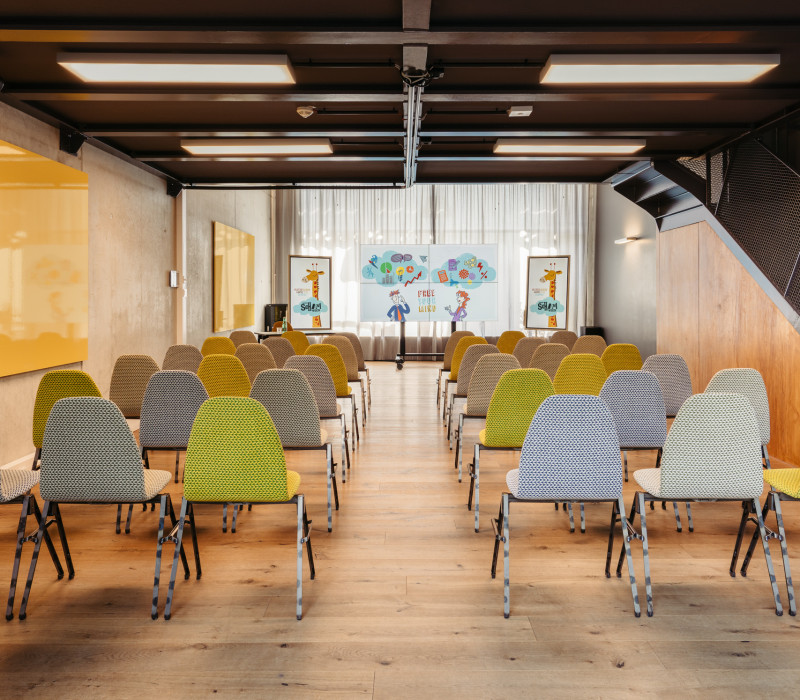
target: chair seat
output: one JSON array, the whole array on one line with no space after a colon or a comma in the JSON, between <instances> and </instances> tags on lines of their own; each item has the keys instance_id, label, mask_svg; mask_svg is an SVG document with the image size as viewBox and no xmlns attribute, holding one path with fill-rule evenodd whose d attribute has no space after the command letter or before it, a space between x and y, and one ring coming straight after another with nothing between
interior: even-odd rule
<instances>
[{"instance_id":1,"label":"chair seat","mask_svg":"<svg viewBox=\"0 0 800 700\"><path fill-rule=\"evenodd\" d=\"M521 449L522 444L515 444L493 445L487 445L486 440L486 429L482 429L479 433L478 440L480 444L487 447L496 448L510 448Z\"/></svg>"},{"instance_id":2,"label":"chair seat","mask_svg":"<svg viewBox=\"0 0 800 700\"><path fill-rule=\"evenodd\" d=\"M519 469L515 469L509 471L506 476L506 483L508 487L510 492L516 497L518 497L519 487Z\"/></svg>"},{"instance_id":3,"label":"chair seat","mask_svg":"<svg viewBox=\"0 0 800 700\"><path fill-rule=\"evenodd\" d=\"M350 396L352 393L352 389L353 388L348 385L344 391L343 389L343 393L339 394L337 392L337 398L342 398Z\"/></svg>"},{"instance_id":4,"label":"chair seat","mask_svg":"<svg viewBox=\"0 0 800 700\"><path fill-rule=\"evenodd\" d=\"M161 491L172 478L172 474L167 471L160 470L144 469L144 479L145 501L154 498Z\"/></svg>"},{"instance_id":5,"label":"chair seat","mask_svg":"<svg viewBox=\"0 0 800 700\"><path fill-rule=\"evenodd\" d=\"M634 471L633 476L636 481L642 488L645 491L656 497L661 497L661 470L657 468L651 468Z\"/></svg>"},{"instance_id":6,"label":"chair seat","mask_svg":"<svg viewBox=\"0 0 800 700\"><path fill-rule=\"evenodd\" d=\"M287 470L287 500L293 498L298 492L301 481L299 473L293 471Z\"/></svg>"},{"instance_id":7,"label":"chair seat","mask_svg":"<svg viewBox=\"0 0 800 700\"><path fill-rule=\"evenodd\" d=\"M9 502L24 494L38 483L40 472L36 471L13 469L4 469L0 471L0 502Z\"/></svg>"},{"instance_id":8,"label":"chair seat","mask_svg":"<svg viewBox=\"0 0 800 700\"><path fill-rule=\"evenodd\" d=\"M773 488L793 498L800 498L800 468L792 468L788 469L768 469L763 472L764 480Z\"/></svg>"}]
</instances>

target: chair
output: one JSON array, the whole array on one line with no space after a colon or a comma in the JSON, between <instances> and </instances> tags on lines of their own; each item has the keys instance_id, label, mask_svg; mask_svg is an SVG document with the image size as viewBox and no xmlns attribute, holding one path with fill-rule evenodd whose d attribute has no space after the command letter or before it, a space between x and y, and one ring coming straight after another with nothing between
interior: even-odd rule
<instances>
[{"instance_id":1,"label":"chair","mask_svg":"<svg viewBox=\"0 0 800 700\"><path fill-rule=\"evenodd\" d=\"M437 407L439 404L442 397L443 399L441 381L443 372L449 372L451 368L452 357L456 347L461 338L475 335L472 331L455 331L449 337L445 345L443 359L443 365L438 369L437 386Z\"/></svg>"},{"instance_id":2,"label":"chair","mask_svg":"<svg viewBox=\"0 0 800 700\"><path fill-rule=\"evenodd\" d=\"M351 405L351 426L355 439L352 444L355 452L356 443L360 440L358 425L358 410L354 395L348 383L346 367L338 348L326 343L318 343L309 346L305 354L320 357L326 364L334 383L337 398L349 398Z\"/></svg>"},{"instance_id":3,"label":"chair","mask_svg":"<svg viewBox=\"0 0 800 700\"><path fill-rule=\"evenodd\" d=\"M570 351L573 351L573 347L578 338L577 334L569 330L558 330L551 335L548 342L555 343L559 343L567 346Z\"/></svg>"},{"instance_id":4,"label":"chair","mask_svg":"<svg viewBox=\"0 0 800 700\"><path fill-rule=\"evenodd\" d=\"M367 400L368 406L371 406L371 382L369 368L365 365L365 361L363 349L359 336L355 333L351 332L341 332L337 334L343 336L350 340L352 344L357 357L359 373L364 373L366 377Z\"/></svg>"},{"instance_id":5,"label":"chair","mask_svg":"<svg viewBox=\"0 0 800 700\"><path fill-rule=\"evenodd\" d=\"M536 349L547 342L545 339L536 337L522 337L514 347L513 354L519 362L521 368L527 368Z\"/></svg>"},{"instance_id":6,"label":"chair","mask_svg":"<svg viewBox=\"0 0 800 700\"><path fill-rule=\"evenodd\" d=\"M672 354L658 354L647 357L641 369L654 373L661 387L667 417L674 417L685 400L693 394L691 379L686 361L680 355Z\"/></svg>"},{"instance_id":7,"label":"chair","mask_svg":"<svg viewBox=\"0 0 800 700\"><path fill-rule=\"evenodd\" d=\"M447 436L450 443L450 450L453 446L453 442L451 428L454 423L453 418L456 399L466 399L472 375L480 359L486 355L491 354L501 354L499 350L495 345L487 344L474 344L467 348L459 366L458 377L454 393L450 395L450 402L447 412L448 417L447 428Z\"/></svg>"},{"instance_id":8,"label":"chair","mask_svg":"<svg viewBox=\"0 0 800 700\"><path fill-rule=\"evenodd\" d=\"M330 371L322 358L311 355L295 355L286 360L285 369L297 369L303 373L311 388L318 408L319 416L322 421L337 420L341 425L342 461L342 481L346 483L346 468L350 469L350 457L345 414L337 402L336 389Z\"/></svg>"},{"instance_id":9,"label":"chair","mask_svg":"<svg viewBox=\"0 0 800 700\"><path fill-rule=\"evenodd\" d=\"M545 371L536 369L520 369L505 372L501 377L492 395L486 417L486 428L480 431L478 440L474 447L474 458L470 468L470 488L467 508L472 508L472 501L474 492L474 531L479 532L479 516L480 456L482 450L505 450L520 451L532 419L540 405L546 398L554 393L552 384Z\"/></svg>"},{"instance_id":10,"label":"chair","mask_svg":"<svg viewBox=\"0 0 800 700\"><path fill-rule=\"evenodd\" d=\"M514 349L519 341L526 337L522 331L516 330L505 330L499 337L496 344L499 351L508 354L512 354Z\"/></svg>"},{"instance_id":11,"label":"chair","mask_svg":"<svg viewBox=\"0 0 800 700\"><path fill-rule=\"evenodd\" d=\"M607 346L602 355L601 358L608 375L619 370L641 370L643 363L638 347L632 344L620 343L615 343Z\"/></svg>"},{"instance_id":12,"label":"chair","mask_svg":"<svg viewBox=\"0 0 800 700\"><path fill-rule=\"evenodd\" d=\"M499 544L503 541L504 593L504 617L510 616L510 503L569 502L612 502L612 509L605 572L609 578L616 522L620 523L623 547L626 554L635 616L640 617L640 607L631 552L628 540L628 526L625 515L617 438L613 419L603 401L596 397L587 395L555 395L545 399L534 416L525 436L520 456L519 468L508 472L506 480L509 491L502 494L499 517L493 521L495 540L491 575L495 578Z\"/></svg>"},{"instance_id":13,"label":"chair","mask_svg":"<svg viewBox=\"0 0 800 700\"><path fill-rule=\"evenodd\" d=\"M329 335L324 338L325 343L335 346L339 351L343 359L347 375L348 383L358 383L360 387L362 411L362 426L366 425L366 397L364 385L364 380L359 376L358 361L352 342L348 338L341 335Z\"/></svg>"},{"instance_id":14,"label":"chair","mask_svg":"<svg viewBox=\"0 0 800 700\"><path fill-rule=\"evenodd\" d=\"M288 330L283 332L281 337L284 338L290 342L296 354L304 354L310 343L304 332L292 330Z\"/></svg>"},{"instance_id":15,"label":"chair","mask_svg":"<svg viewBox=\"0 0 800 700\"><path fill-rule=\"evenodd\" d=\"M181 344L170 346L165 355L162 365L162 370L183 370L196 373L203 358L203 354L199 349L192 345Z\"/></svg>"},{"instance_id":16,"label":"chair","mask_svg":"<svg viewBox=\"0 0 800 700\"><path fill-rule=\"evenodd\" d=\"M281 337L268 337L261 341L261 344L265 346L271 353L278 368L282 368L288 358L296 354L293 347L289 341Z\"/></svg>"},{"instance_id":17,"label":"chair","mask_svg":"<svg viewBox=\"0 0 800 700\"><path fill-rule=\"evenodd\" d=\"M273 356L269 349L264 345L257 343L244 343L237 347L235 356L241 361L247 373L250 383L252 384L259 372L270 369L276 369L277 365Z\"/></svg>"},{"instance_id":18,"label":"chair","mask_svg":"<svg viewBox=\"0 0 800 700\"><path fill-rule=\"evenodd\" d=\"M84 396L101 397L101 393L90 375L78 370L52 370L43 375L38 386L33 413L32 436L35 452L31 469L36 469L41 455L41 449L46 423L52 408L57 401L63 398L75 396Z\"/></svg>"},{"instance_id":19,"label":"chair","mask_svg":"<svg viewBox=\"0 0 800 700\"><path fill-rule=\"evenodd\" d=\"M540 369L546 372L550 379L554 379L556 373L560 365L562 360L570 354L569 350L564 344L550 343L546 343L535 350L532 356L528 367L532 369Z\"/></svg>"},{"instance_id":20,"label":"chair","mask_svg":"<svg viewBox=\"0 0 800 700\"><path fill-rule=\"evenodd\" d=\"M272 332L283 332L283 321L278 321L272 324ZM287 330L289 331L294 330L292 325L287 321Z\"/></svg>"},{"instance_id":21,"label":"chair","mask_svg":"<svg viewBox=\"0 0 800 700\"><path fill-rule=\"evenodd\" d=\"M148 381L154 373L160 371L159 366L152 357L145 355L122 355L116 360L113 370L110 384L109 399L118 406L123 415L127 418L139 418L141 412L142 402Z\"/></svg>"},{"instance_id":22,"label":"chair","mask_svg":"<svg viewBox=\"0 0 800 700\"><path fill-rule=\"evenodd\" d=\"M503 353L496 352L483 355L479 358L475 368L471 375L466 394L466 404L463 411L459 414L459 421L456 433L456 443L455 466L458 470L458 481L462 480L462 455L464 422L468 419L485 419L492 395L502 375L507 371L520 369L520 364L514 356ZM471 352L488 346L477 345L469 349L465 357ZM459 387L462 381L459 377Z\"/></svg>"},{"instance_id":23,"label":"chair","mask_svg":"<svg viewBox=\"0 0 800 700\"><path fill-rule=\"evenodd\" d=\"M598 396L607 378L605 368L601 360L595 354L570 354L563 359L555 375L553 382L555 393L560 394L584 394Z\"/></svg>"},{"instance_id":24,"label":"chair","mask_svg":"<svg viewBox=\"0 0 800 700\"><path fill-rule=\"evenodd\" d=\"M235 354L236 346L230 338L222 336L210 336L204 340L201 348L201 352L204 358L205 357L211 354L224 354L233 355Z\"/></svg>"},{"instance_id":25,"label":"chair","mask_svg":"<svg viewBox=\"0 0 800 700\"><path fill-rule=\"evenodd\" d=\"M297 557L296 612L298 621L302 616L303 545L306 544L311 580L315 577L308 521L303 493L299 493L300 475L287 469L278 433L266 409L257 401L248 397L218 397L207 400L199 411L192 430L186 457L184 492L176 535L176 552L182 542L187 515L191 529L197 567L197 579L201 576L194 508L195 504L205 503L296 504L297 520ZM170 620L178 562L175 555L173 561L164 617Z\"/></svg>"},{"instance_id":26,"label":"chair","mask_svg":"<svg viewBox=\"0 0 800 700\"><path fill-rule=\"evenodd\" d=\"M577 354L585 354L590 353L601 357L607 346L603 337L598 335L584 335L577 338L571 348L571 352Z\"/></svg>"},{"instance_id":27,"label":"chair","mask_svg":"<svg viewBox=\"0 0 800 700\"><path fill-rule=\"evenodd\" d=\"M750 513L755 515L768 569L777 615L783 614L759 500L763 487L759 427L750 402L740 394L706 393L692 396L683 404L671 427L664 445L660 469L654 468L634 471L633 476L641 490L637 490L629 519L632 526L637 512L640 518L643 551L648 617L653 615L653 603L645 509L647 501L703 501L714 502L737 501L742 503L743 513L731 566L732 575L735 568L739 542ZM617 571L621 568L621 556Z\"/></svg>"},{"instance_id":28,"label":"chair","mask_svg":"<svg viewBox=\"0 0 800 700\"><path fill-rule=\"evenodd\" d=\"M221 396L249 396L251 385L246 371L241 361L233 355L219 354L205 356L198 370L197 374L208 392L210 398Z\"/></svg>"},{"instance_id":29,"label":"chair","mask_svg":"<svg viewBox=\"0 0 800 700\"><path fill-rule=\"evenodd\" d=\"M488 344L485 338L474 336L465 336L460 339L453 352L450 368L450 373L445 380L443 395L443 408L442 419L444 424L446 424L448 403L448 391L450 383L457 383L459 368L465 353L470 346L477 344Z\"/></svg>"},{"instance_id":30,"label":"chair","mask_svg":"<svg viewBox=\"0 0 800 700\"><path fill-rule=\"evenodd\" d=\"M236 348L243 344L249 344L258 343L258 340L255 334L249 330L235 330L231 332L230 337Z\"/></svg>"},{"instance_id":31,"label":"chair","mask_svg":"<svg viewBox=\"0 0 800 700\"><path fill-rule=\"evenodd\" d=\"M18 616L24 620L36 569L41 541L51 514L57 523L70 580L75 574L60 509L60 503L108 505L114 503L145 504L160 503L153 600L151 615L157 617L157 597L162 545L171 538L164 536L164 520L169 513L173 526L177 524L169 494L162 491L172 476L170 472L144 469L137 444L123 415L113 402L98 397L73 397L60 400L52 409L45 431L41 461L40 494L44 501L28 577ZM190 574L183 549L176 546L176 562L179 548L186 578Z\"/></svg>"},{"instance_id":32,"label":"chair","mask_svg":"<svg viewBox=\"0 0 800 700\"><path fill-rule=\"evenodd\" d=\"M770 469L770 463L767 447L770 440L770 421L769 404L766 389L763 379L759 371L751 368L731 368L722 370L714 374L704 392L727 392L741 394L747 397L753 407L760 430L762 458L766 468Z\"/></svg>"},{"instance_id":33,"label":"chair","mask_svg":"<svg viewBox=\"0 0 800 700\"><path fill-rule=\"evenodd\" d=\"M335 467L332 457L332 446L325 431L321 429L319 412L311 387L302 372L296 369L275 369L260 373L253 385L250 396L265 407L276 428L283 450L324 450L326 455L328 533L332 531L332 491L335 498L336 511L339 509L338 489L336 484Z\"/></svg>"}]
</instances>

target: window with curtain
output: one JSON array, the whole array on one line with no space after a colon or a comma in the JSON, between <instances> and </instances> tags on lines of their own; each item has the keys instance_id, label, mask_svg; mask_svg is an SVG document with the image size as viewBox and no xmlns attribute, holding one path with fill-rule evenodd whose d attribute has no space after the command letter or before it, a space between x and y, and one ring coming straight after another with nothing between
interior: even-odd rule
<instances>
[{"instance_id":1,"label":"window with curtain","mask_svg":"<svg viewBox=\"0 0 800 700\"><path fill-rule=\"evenodd\" d=\"M399 327L393 323L359 322L359 265L358 246L363 243L392 244L497 244L498 266L505 271L498 288L499 305L496 321L462 323L458 325L479 335L495 336L508 329L523 329L527 256L532 255L571 255L569 328L577 332L580 326L593 324L595 209L596 185L587 184L501 184L497 185L418 185L410 189L304 189L276 191L275 206L275 252L279 262L276 296L280 300L287 292L286 265L289 254L333 256L332 302L334 329L353 331L367 340L365 350L372 359L393 359L398 347ZM450 323L407 323L407 351L430 351L437 338L450 335Z\"/></svg>"}]
</instances>

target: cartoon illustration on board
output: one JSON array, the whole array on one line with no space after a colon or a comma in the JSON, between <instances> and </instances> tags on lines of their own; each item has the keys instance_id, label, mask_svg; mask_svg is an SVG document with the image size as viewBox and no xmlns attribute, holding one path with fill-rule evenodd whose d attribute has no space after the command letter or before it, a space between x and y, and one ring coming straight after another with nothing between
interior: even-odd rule
<instances>
[{"instance_id":1,"label":"cartoon illustration on board","mask_svg":"<svg viewBox=\"0 0 800 700\"><path fill-rule=\"evenodd\" d=\"M313 270L306 269L307 275L303 277L301 281L305 283L312 282L312 298L319 302L319 276L324 275L324 271L318 271L316 263L312 264ZM315 315L312 319L312 328L321 328L321 318L319 315Z\"/></svg>"},{"instance_id":2,"label":"cartoon illustration on board","mask_svg":"<svg viewBox=\"0 0 800 700\"><path fill-rule=\"evenodd\" d=\"M451 306L446 306L445 309L451 316L453 322L464 321L467 314L466 305L470 298L466 291L462 290L458 290L456 293L456 300L458 305L455 311L452 310Z\"/></svg>"},{"instance_id":3,"label":"cartoon illustration on board","mask_svg":"<svg viewBox=\"0 0 800 700\"><path fill-rule=\"evenodd\" d=\"M412 253L399 253L393 250L386 250L380 257L376 254L370 254L367 264L362 267L362 280L373 280L382 286L393 288L401 286L404 288L413 285L421 286L426 280L428 275L427 266L416 260Z\"/></svg>"},{"instance_id":4,"label":"cartoon illustration on board","mask_svg":"<svg viewBox=\"0 0 800 700\"><path fill-rule=\"evenodd\" d=\"M406 322L406 316L410 311L410 307L403 296L400 293L398 288L394 290L390 291L389 295L393 305L386 314L390 320L398 322Z\"/></svg>"},{"instance_id":5,"label":"cartoon illustration on board","mask_svg":"<svg viewBox=\"0 0 800 700\"><path fill-rule=\"evenodd\" d=\"M432 276L435 281L450 287L455 287L475 289L485 282L495 282L497 278L497 271L489 265L487 261L481 259L471 252L461 253L456 257L447 259L442 266L433 270Z\"/></svg>"}]
</instances>

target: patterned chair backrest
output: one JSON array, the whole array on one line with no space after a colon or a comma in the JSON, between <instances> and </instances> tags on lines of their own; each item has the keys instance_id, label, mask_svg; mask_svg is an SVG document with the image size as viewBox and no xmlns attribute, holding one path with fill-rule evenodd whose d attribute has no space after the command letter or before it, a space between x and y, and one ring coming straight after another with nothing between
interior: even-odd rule
<instances>
[{"instance_id":1,"label":"patterned chair backrest","mask_svg":"<svg viewBox=\"0 0 800 700\"><path fill-rule=\"evenodd\" d=\"M759 497L764 489L760 431L752 405L746 397L740 394L705 393L693 395L686 400L675 418L667 437L661 461L661 496L668 498L698 498L747 500Z\"/></svg>"},{"instance_id":2,"label":"patterned chair backrest","mask_svg":"<svg viewBox=\"0 0 800 700\"><path fill-rule=\"evenodd\" d=\"M236 346L230 338L222 336L210 336L205 339L202 345L201 350L203 357L213 354L226 354L235 355Z\"/></svg>"},{"instance_id":3,"label":"patterned chair backrest","mask_svg":"<svg viewBox=\"0 0 800 700\"><path fill-rule=\"evenodd\" d=\"M282 334L282 337L290 342L296 354L304 354L306 349L309 347L310 343L304 332L292 330L288 330Z\"/></svg>"},{"instance_id":4,"label":"patterned chair backrest","mask_svg":"<svg viewBox=\"0 0 800 700\"><path fill-rule=\"evenodd\" d=\"M478 343L468 347L460 363L458 371L458 377L456 385L456 394L466 396L469 388L472 375L480 359L486 355L493 354L502 354L495 345Z\"/></svg>"},{"instance_id":5,"label":"patterned chair backrest","mask_svg":"<svg viewBox=\"0 0 800 700\"><path fill-rule=\"evenodd\" d=\"M143 500L145 496L144 470L139 449L124 416L112 401L96 397L72 397L62 399L55 404L47 421L42 448L40 491L42 498L59 502L113 502Z\"/></svg>"},{"instance_id":6,"label":"patterned chair backrest","mask_svg":"<svg viewBox=\"0 0 800 700\"><path fill-rule=\"evenodd\" d=\"M250 397L260 402L267 410L278 432L283 447L319 447L321 443L321 432L319 411L310 385L301 370L284 368L265 371L259 374L252 388Z\"/></svg>"},{"instance_id":7,"label":"patterned chair backrest","mask_svg":"<svg viewBox=\"0 0 800 700\"><path fill-rule=\"evenodd\" d=\"M353 346L357 358L359 371L365 371L366 369L363 348L359 337L356 333L350 332L343 332L336 334L348 338Z\"/></svg>"},{"instance_id":8,"label":"patterned chair backrest","mask_svg":"<svg viewBox=\"0 0 800 700\"><path fill-rule=\"evenodd\" d=\"M620 465L619 445L613 419L605 403L597 397L588 395L556 395L546 398L534 417L526 434L520 457L518 497L523 498L555 500L582 499L616 499L622 496L622 471Z\"/></svg>"},{"instance_id":9,"label":"patterned chair backrest","mask_svg":"<svg viewBox=\"0 0 800 700\"><path fill-rule=\"evenodd\" d=\"M288 358L296 354L292 345L289 341L281 337L269 337L260 342L270 350L276 364L277 368L282 368Z\"/></svg>"},{"instance_id":10,"label":"patterned chair backrest","mask_svg":"<svg viewBox=\"0 0 800 700\"><path fill-rule=\"evenodd\" d=\"M326 364L333 380L337 397L347 397L350 393L346 368L340 352L336 346L325 343L318 343L309 346L305 354L320 357Z\"/></svg>"},{"instance_id":11,"label":"patterned chair backrest","mask_svg":"<svg viewBox=\"0 0 800 700\"><path fill-rule=\"evenodd\" d=\"M122 355L116 360L113 370L110 385L109 399L116 404L126 418L136 418L140 416L143 397L150 377L160 369L155 360L147 355Z\"/></svg>"},{"instance_id":12,"label":"patterned chair backrest","mask_svg":"<svg viewBox=\"0 0 800 700\"><path fill-rule=\"evenodd\" d=\"M654 449L663 447L667 435L666 412L660 385L656 376L649 371L621 370L611 374L605 382L599 396L605 401L614 419L621 449L632 448L649 448Z\"/></svg>"},{"instance_id":13,"label":"patterned chair backrest","mask_svg":"<svg viewBox=\"0 0 800 700\"><path fill-rule=\"evenodd\" d=\"M335 346L339 351L344 362L347 374L348 381L359 381L359 376L358 359L354 347L349 339L340 335L329 335L324 338L324 343Z\"/></svg>"},{"instance_id":14,"label":"patterned chair backrest","mask_svg":"<svg viewBox=\"0 0 800 700\"><path fill-rule=\"evenodd\" d=\"M209 397L204 385L195 373L181 370L163 370L153 374L149 380L142 405L139 433L139 441L142 448L163 448L186 449L193 422L200 407Z\"/></svg>"},{"instance_id":15,"label":"patterned chair backrest","mask_svg":"<svg viewBox=\"0 0 800 700\"><path fill-rule=\"evenodd\" d=\"M184 478L184 496L191 501L224 502L245 502L284 501L288 499L286 462L278 433L266 409L257 401L248 397L218 397L207 400L200 409L193 426L187 451Z\"/></svg>"},{"instance_id":16,"label":"patterned chair backrest","mask_svg":"<svg viewBox=\"0 0 800 700\"><path fill-rule=\"evenodd\" d=\"M451 361L449 378L450 382L457 381L459 369L464 355L469 347L479 344L488 344L485 338L474 336L467 336L460 339L453 353Z\"/></svg>"},{"instance_id":17,"label":"patterned chair backrest","mask_svg":"<svg viewBox=\"0 0 800 700\"><path fill-rule=\"evenodd\" d=\"M666 415L670 417L675 416L683 403L693 392L690 374L686 362L682 356L675 354L656 354L648 357L644 362L642 369L654 373L661 387L665 405Z\"/></svg>"},{"instance_id":18,"label":"patterned chair backrest","mask_svg":"<svg viewBox=\"0 0 800 700\"><path fill-rule=\"evenodd\" d=\"M222 396L249 396L251 385L246 371L241 361L233 355L207 355L202 361L197 373L211 398Z\"/></svg>"},{"instance_id":19,"label":"patterned chair backrest","mask_svg":"<svg viewBox=\"0 0 800 700\"><path fill-rule=\"evenodd\" d=\"M486 416L493 393L502 375L508 371L521 369L519 361L512 355L500 352L485 355L479 359L473 372L468 387L465 414L473 416ZM462 381L459 377L459 386Z\"/></svg>"},{"instance_id":20,"label":"patterned chair backrest","mask_svg":"<svg viewBox=\"0 0 800 700\"><path fill-rule=\"evenodd\" d=\"M528 366L529 368L540 369L546 372L552 381L563 359L570 354L569 349L564 344L550 343L546 343L537 348L534 352Z\"/></svg>"},{"instance_id":21,"label":"patterned chair backrest","mask_svg":"<svg viewBox=\"0 0 800 700\"><path fill-rule=\"evenodd\" d=\"M522 331L516 330L505 330L499 337L496 344L501 353L512 354L514 349L519 341L526 337Z\"/></svg>"},{"instance_id":22,"label":"patterned chair backrest","mask_svg":"<svg viewBox=\"0 0 800 700\"><path fill-rule=\"evenodd\" d=\"M252 331L248 330L235 330L230 333L230 338L237 348L241 345L247 343L258 343L258 339Z\"/></svg>"},{"instance_id":23,"label":"patterned chair backrest","mask_svg":"<svg viewBox=\"0 0 800 700\"><path fill-rule=\"evenodd\" d=\"M322 358L314 355L295 355L288 358L283 368L288 369L295 369L301 371L306 378L313 392L318 408L320 417L333 417L338 416L339 412L336 399L336 389L331 375L327 365Z\"/></svg>"},{"instance_id":24,"label":"patterned chair backrest","mask_svg":"<svg viewBox=\"0 0 800 700\"><path fill-rule=\"evenodd\" d=\"M247 373L249 379L252 384L260 371L277 368L276 362L269 349L264 345L257 343L245 343L237 347L235 356L240 359Z\"/></svg>"},{"instance_id":25,"label":"patterned chair backrest","mask_svg":"<svg viewBox=\"0 0 800 700\"><path fill-rule=\"evenodd\" d=\"M571 348L571 352L577 354L583 354L590 353L601 357L607 346L605 339L601 336L597 335L585 335L577 338Z\"/></svg>"},{"instance_id":26,"label":"patterned chair backrest","mask_svg":"<svg viewBox=\"0 0 800 700\"><path fill-rule=\"evenodd\" d=\"M170 346L166 352L162 365L162 370L183 370L196 373L203 358L201 351L193 345L180 344Z\"/></svg>"},{"instance_id":27,"label":"patterned chair backrest","mask_svg":"<svg viewBox=\"0 0 800 700\"><path fill-rule=\"evenodd\" d=\"M536 337L524 337L517 342L512 353L518 360L522 368L529 367L533 354L537 348L547 342L545 339Z\"/></svg>"},{"instance_id":28,"label":"patterned chair backrest","mask_svg":"<svg viewBox=\"0 0 800 700\"><path fill-rule=\"evenodd\" d=\"M101 397L101 393L90 375L82 371L76 370L54 370L46 373L40 381L37 391L34 407L32 436L34 445L37 449L41 448L47 420L54 404L62 398L80 396Z\"/></svg>"},{"instance_id":29,"label":"patterned chair backrest","mask_svg":"<svg viewBox=\"0 0 800 700\"><path fill-rule=\"evenodd\" d=\"M619 370L638 370L642 369L643 362L638 348L635 344L621 343L615 343L608 346L603 353L601 358L608 375Z\"/></svg>"},{"instance_id":30,"label":"patterned chair backrest","mask_svg":"<svg viewBox=\"0 0 800 700\"><path fill-rule=\"evenodd\" d=\"M473 331L454 331L449 337L445 345L443 363L443 371L450 371L453 354L459 341L465 337L474 336Z\"/></svg>"},{"instance_id":31,"label":"patterned chair backrest","mask_svg":"<svg viewBox=\"0 0 800 700\"><path fill-rule=\"evenodd\" d=\"M607 378L605 367L600 358L593 354L571 354L563 359L557 371L553 381L554 389L557 394L585 394L598 396Z\"/></svg>"},{"instance_id":32,"label":"patterned chair backrest","mask_svg":"<svg viewBox=\"0 0 800 700\"><path fill-rule=\"evenodd\" d=\"M560 330L553 333L553 335L549 338L549 342L554 343L559 343L565 345L572 351L574 345L578 338L577 334L569 330Z\"/></svg>"},{"instance_id":33,"label":"patterned chair backrest","mask_svg":"<svg viewBox=\"0 0 800 700\"><path fill-rule=\"evenodd\" d=\"M722 370L714 374L704 392L727 392L745 395L752 405L759 427L762 445L767 445L770 440L770 417L768 397L763 378L758 370L750 368L731 368Z\"/></svg>"},{"instance_id":34,"label":"patterned chair backrest","mask_svg":"<svg viewBox=\"0 0 800 700\"><path fill-rule=\"evenodd\" d=\"M549 377L543 370L533 369L520 369L505 372L501 377L493 393L487 413L484 444L490 447L521 447L533 417L542 402L554 393L552 384Z\"/></svg>"}]
</instances>

